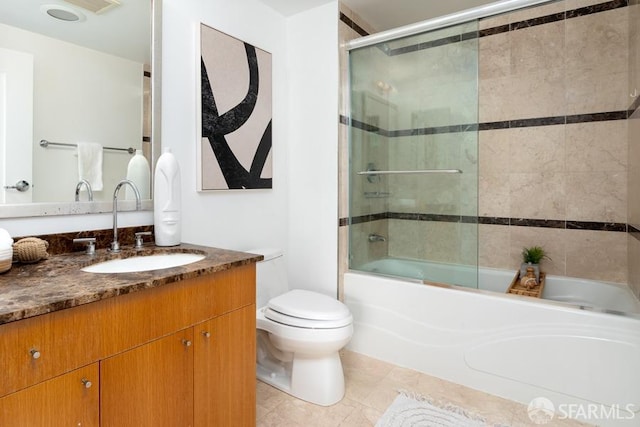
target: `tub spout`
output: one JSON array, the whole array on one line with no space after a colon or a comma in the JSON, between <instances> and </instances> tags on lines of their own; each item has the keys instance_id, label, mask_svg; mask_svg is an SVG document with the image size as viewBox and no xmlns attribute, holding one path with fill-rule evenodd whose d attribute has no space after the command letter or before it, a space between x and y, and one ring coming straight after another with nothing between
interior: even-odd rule
<instances>
[{"instance_id":1,"label":"tub spout","mask_svg":"<svg viewBox=\"0 0 640 427\"><path fill-rule=\"evenodd\" d=\"M371 242L385 242L386 240L387 239L383 236L373 233L368 235L368 241Z\"/></svg>"}]
</instances>

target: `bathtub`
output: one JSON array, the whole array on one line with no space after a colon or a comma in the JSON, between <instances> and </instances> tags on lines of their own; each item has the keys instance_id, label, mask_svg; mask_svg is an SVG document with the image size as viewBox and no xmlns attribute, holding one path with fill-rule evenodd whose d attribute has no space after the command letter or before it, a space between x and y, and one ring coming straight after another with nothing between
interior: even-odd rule
<instances>
[{"instance_id":1,"label":"bathtub","mask_svg":"<svg viewBox=\"0 0 640 427\"><path fill-rule=\"evenodd\" d=\"M504 293L516 272L480 268L479 288L428 286L419 279L442 282L436 273L439 269L464 287L475 275L475 269L456 268L456 272L446 271L451 265L387 259L366 266L372 273L349 271L344 275L344 300L354 315L354 334L348 349L525 404L540 396L554 403L558 417L569 415L587 422L604 426L640 426L640 318L638 304L625 286L549 276L545 288L544 301ZM411 270L416 280L380 275L373 270L390 272L388 267Z\"/></svg>"}]
</instances>

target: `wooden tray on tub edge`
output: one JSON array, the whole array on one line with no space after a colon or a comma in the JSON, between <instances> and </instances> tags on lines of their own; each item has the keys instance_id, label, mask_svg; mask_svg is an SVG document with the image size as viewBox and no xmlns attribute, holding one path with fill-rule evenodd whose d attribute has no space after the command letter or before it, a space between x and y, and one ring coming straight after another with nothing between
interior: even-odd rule
<instances>
[{"instance_id":1,"label":"wooden tray on tub edge","mask_svg":"<svg viewBox=\"0 0 640 427\"><path fill-rule=\"evenodd\" d=\"M546 276L545 272L540 272L539 279L540 277L540 283L535 287L531 289L526 288L520 284L520 272L521 271L517 270L515 276L506 292L512 294L528 296L537 298L541 298L542 293L544 289Z\"/></svg>"}]
</instances>

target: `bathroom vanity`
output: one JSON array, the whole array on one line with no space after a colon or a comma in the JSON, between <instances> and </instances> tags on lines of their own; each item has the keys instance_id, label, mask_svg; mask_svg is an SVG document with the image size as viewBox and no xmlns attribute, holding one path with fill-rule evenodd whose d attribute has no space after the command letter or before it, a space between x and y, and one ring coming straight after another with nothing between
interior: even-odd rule
<instances>
[{"instance_id":1,"label":"bathroom vanity","mask_svg":"<svg viewBox=\"0 0 640 427\"><path fill-rule=\"evenodd\" d=\"M115 426L255 426L255 264L262 256L190 245L172 248L121 252L119 258L165 250L203 253L205 259L188 265L144 272L105 274L83 272L81 268L112 256L102 250L93 256L77 253L54 256L38 264L15 266L0 279L0 426Z\"/></svg>"}]
</instances>

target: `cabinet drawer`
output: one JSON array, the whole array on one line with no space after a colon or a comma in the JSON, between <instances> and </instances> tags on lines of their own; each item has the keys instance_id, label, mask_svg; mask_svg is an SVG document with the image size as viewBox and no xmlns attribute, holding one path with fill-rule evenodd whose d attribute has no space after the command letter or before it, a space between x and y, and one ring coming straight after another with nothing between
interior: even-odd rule
<instances>
[{"instance_id":1,"label":"cabinet drawer","mask_svg":"<svg viewBox=\"0 0 640 427\"><path fill-rule=\"evenodd\" d=\"M101 320L97 303L77 307L6 324L0 326L0 370L3 374L0 380L0 397L16 391L97 361L101 353L99 337L96 333L96 328Z\"/></svg>"},{"instance_id":2,"label":"cabinet drawer","mask_svg":"<svg viewBox=\"0 0 640 427\"><path fill-rule=\"evenodd\" d=\"M0 398L0 426L23 427L71 426L94 427L99 427L99 384L98 363L93 364Z\"/></svg>"}]
</instances>

